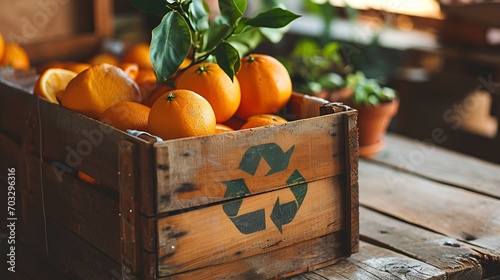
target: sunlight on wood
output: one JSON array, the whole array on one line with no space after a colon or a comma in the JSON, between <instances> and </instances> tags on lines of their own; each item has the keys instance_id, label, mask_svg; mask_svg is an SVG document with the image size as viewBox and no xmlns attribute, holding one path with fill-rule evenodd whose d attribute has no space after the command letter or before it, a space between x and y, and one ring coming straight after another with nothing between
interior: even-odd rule
<instances>
[{"instance_id":1,"label":"sunlight on wood","mask_svg":"<svg viewBox=\"0 0 500 280\"><path fill-rule=\"evenodd\" d=\"M338 6L345 6L345 4L357 9L373 9L402 14L434 18L442 18L439 5L436 1L432 0L395 0L391 1L383 0L314 0L314 2L323 3L329 1L331 5Z\"/></svg>"}]
</instances>

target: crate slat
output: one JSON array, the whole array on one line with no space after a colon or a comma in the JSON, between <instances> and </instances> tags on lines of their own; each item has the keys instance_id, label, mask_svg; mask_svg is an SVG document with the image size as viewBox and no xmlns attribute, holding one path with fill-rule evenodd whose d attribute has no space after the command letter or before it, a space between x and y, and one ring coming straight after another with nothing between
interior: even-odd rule
<instances>
[{"instance_id":1,"label":"crate slat","mask_svg":"<svg viewBox=\"0 0 500 280\"><path fill-rule=\"evenodd\" d=\"M287 188L234 200L224 203L163 218L158 221L159 251L159 270L161 276L192 270L219 264L231 259L238 259L260 254L286 247L298 242L323 236L331 232L336 232L348 227L347 221L343 219L345 213L342 204L336 203L342 196L340 177L332 177L299 186L295 189ZM298 191L304 191L302 203L294 194ZM228 214L230 207L237 208L235 212Z\"/></svg>"},{"instance_id":2,"label":"crate slat","mask_svg":"<svg viewBox=\"0 0 500 280\"><path fill-rule=\"evenodd\" d=\"M179 280L190 279L280 279L288 276L313 270L345 259L348 253L348 249L345 242L345 232L341 231L317 238L297 243L279 250L275 250L245 258L239 259L218 265L208 267L166 277L161 277L157 279Z\"/></svg>"},{"instance_id":3,"label":"crate slat","mask_svg":"<svg viewBox=\"0 0 500 280\"><path fill-rule=\"evenodd\" d=\"M244 130L205 137L167 141L156 145L157 178L158 184L157 195L158 213L218 202L225 199L227 185L238 179L244 180L251 194L259 193L293 184L287 182L291 173L296 170L308 181L316 180L345 172L344 164L346 155L344 149L339 147L342 143L338 136L343 135L342 115L326 115L308 120L299 120L276 126L272 129L260 128Z\"/></svg>"}]
</instances>

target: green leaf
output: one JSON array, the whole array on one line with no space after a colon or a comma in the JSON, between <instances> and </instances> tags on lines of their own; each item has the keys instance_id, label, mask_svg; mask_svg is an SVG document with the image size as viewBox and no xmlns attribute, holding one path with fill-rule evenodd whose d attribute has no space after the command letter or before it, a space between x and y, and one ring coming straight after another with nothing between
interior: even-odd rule
<instances>
[{"instance_id":1,"label":"green leaf","mask_svg":"<svg viewBox=\"0 0 500 280\"><path fill-rule=\"evenodd\" d=\"M150 51L150 55L159 83L163 83L174 74L187 56L190 50L191 44L191 37L189 27L187 23L177 12L171 11L166 14L159 25L153 30Z\"/></svg>"},{"instance_id":2,"label":"green leaf","mask_svg":"<svg viewBox=\"0 0 500 280\"><path fill-rule=\"evenodd\" d=\"M170 11L170 10L166 5L166 0L130 0L133 6L134 6L138 9L146 13L155 13L164 14Z\"/></svg>"},{"instance_id":3,"label":"green leaf","mask_svg":"<svg viewBox=\"0 0 500 280\"><path fill-rule=\"evenodd\" d=\"M203 46L200 51L203 52L207 51L211 51L220 43L226 38L230 36L234 29L222 18L218 16L210 25L208 31L204 34L203 39L204 39Z\"/></svg>"},{"instance_id":4,"label":"green leaf","mask_svg":"<svg viewBox=\"0 0 500 280\"><path fill-rule=\"evenodd\" d=\"M205 8L203 0L193 0L191 5L189 7L189 17L191 24L197 32L205 32L209 27L208 14Z\"/></svg>"},{"instance_id":5,"label":"green leaf","mask_svg":"<svg viewBox=\"0 0 500 280\"><path fill-rule=\"evenodd\" d=\"M259 29L261 34L269 41L275 44L280 42L288 30L289 29L285 27L283 28L270 28L260 27Z\"/></svg>"},{"instance_id":6,"label":"green leaf","mask_svg":"<svg viewBox=\"0 0 500 280\"><path fill-rule=\"evenodd\" d=\"M214 53L215 56L219 65L223 70L231 79L233 81L234 76L240 67L240 57L238 51L230 44L226 42L222 42L224 43L219 44L216 49Z\"/></svg>"},{"instance_id":7,"label":"green leaf","mask_svg":"<svg viewBox=\"0 0 500 280\"><path fill-rule=\"evenodd\" d=\"M232 36L226 41L232 45L234 49L236 49L240 57L243 57L250 52L254 50L263 39L262 35L258 29L254 27L247 29L243 32Z\"/></svg>"},{"instance_id":8,"label":"green leaf","mask_svg":"<svg viewBox=\"0 0 500 280\"><path fill-rule=\"evenodd\" d=\"M218 2L221 16L228 20L229 25L235 25L242 16L245 11L247 7L247 0L219 0Z\"/></svg>"},{"instance_id":9,"label":"green leaf","mask_svg":"<svg viewBox=\"0 0 500 280\"><path fill-rule=\"evenodd\" d=\"M373 95L369 95L371 96L368 96L367 100L367 104L374 106L378 105L379 103L380 105L380 102L377 96Z\"/></svg>"},{"instance_id":10,"label":"green leaf","mask_svg":"<svg viewBox=\"0 0 500 280\"><path fill-rule=\"evenodd\" d=\"M246 24L257 27L261 27L278 28L284 27L294 20L300 16L290 11L280 8L275 8L259 14L255 17L247 21L246 20Z\"/></svg>"}]
</instances>

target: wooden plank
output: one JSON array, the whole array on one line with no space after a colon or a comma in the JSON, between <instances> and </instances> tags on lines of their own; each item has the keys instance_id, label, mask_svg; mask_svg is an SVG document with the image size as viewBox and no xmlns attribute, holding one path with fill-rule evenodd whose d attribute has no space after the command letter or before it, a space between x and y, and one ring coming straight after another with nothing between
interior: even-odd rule
<instances>
[{"instance_id":1,"label":"wooden plank","mask_svg":"<svg viewBox=\"0 0 500 280\"><path fill-rule=\"evenodd\" d=\"M0 182L7 183L7 172L8 168L14 168L19 169L21 153L20 152L20 145L12 139L4 134L0 133L0 156L2 159L0 162L0 170L3 170L5 172L0 172ZM19 190L20 192L20 187Z\"/></svg>"},{"instance_id":2,"label":"wooden plank","mask_svg":"<svg viewBox=\"0 0 500 280\"><path fill-rule=\"evenodd\" d=\"M0 126L10 138L17 140L26 135L28 130L31 134L28 144L36 150L42 150L44 159L54 161L50 164L60 177L64 174L80 170L107 186L119 191L118 180L118 143L124 139L140 145L147 145L147 142L143 140L58 105L50 103L35 96L28 94L24 91L0 83L0 109L4 109L8 114L1 114ZM153 212L149 208L146 212Z\"/></svg>"},{"instance_id":3,"label":"wooden plank","mask_svg":"<svg viewBox=\"0 0 500 280\"><path fill-rule=\"evenodd\" d=\"M244 180L252 194L268 191L289 185L287 181L290 175L296 170L308 181L334 176L345 172L345 150L340 139L344 137L343 113L329 115L296 121L272 127L263 127L220 134L203 137L180 139L156 144L157 177L158 185L157 194L159 213L217 202L225 199L227 184L235 180Z\"/></svg>"},{"instance_id":4,"label":"wooden plank","mask_svg":"<svg viewBox=\"0 0 500 280\"><path fill-rule=\"evenodd\" d=\"M99 188L95 188L69 175L63 175L62 181L59 181L53 170L49 165L42 163L41 168L43 176L33 180L33 187L40 190L37 197L44 199L43 203L45 220L49 218L68 228L78 236L103 251L116 261L120 260L119 210L117 198L108 196L108 194L99 192ZM35 158L30 158L30 165L33 169L40 168L40 161ZM36 229L36 235L45 228L45 224ZM29 217L25 217L28 223L33 222Z\"/></svg>"},{"instance_id":5,"label":"wooden plank","mask_svg":"<svg viewBox=\"0 0 500 280\"><path fill-rule=\"evenodd\" d=\"M350 220L350 228L351 244L350 251L353 253L358 251L359 241L359 215L358 211L359 205L358 169L358 163L359 145L357 121L358 115L356 111L344 115L343 122L343 130L342 134L348 136L339 139L340 141L340 146L343 147L345 156L345 163L339 163L344 165L347 174L345 176L345 186L347 186L343 201L347 202L346 208L351 210L346 215L347 220ZM348 106L341 103L334 102L326 104L320 107L320 114L323 115L331 114L354 110Z\"/></svg>"},{"instance_id":6,"label":"wooden plank","mask_svg":"<svg viewBox=\"0 0 500 280\"><path fill-rule=\"evenodd\" d=\"M103 38L112 37L114 30L114 20L113 22L114 14L114 5L113 1L109 0L93 0L94 19L94 23L95 33L98 37Z\"/></svg>"},{"instance_id":7,"label":"wooden plank","mask_svg":"<svg viewBox=\"0 0 500 280\"><path fill-rule=\"evenodd\" d=\"M341 231L324 236L300 242L279 250L275 250L222 264L182 273L159 279L179 280L184 279L250 279L254 280L275 279L280 279L316 269L336 263L348 257L346 238L345 232Z\"/></svg>"},{"instance_id":8,"label":"wooden plank","mask_svg":"<svg viewBox=\"0 0 500 280\"><path fill-rule=\"evenodd\" d=\"M452 187L379 166L373 163L360 161L360 204L409 222L466 242L489 249L500 254L500 218L500 200L483 195Z\"/></svg>"},{"instance_id":9,"label":"wooden plank","mask_svg":"<svg viewBox=\"0 0 500 280\"><path fill-rule=\"evenodd\" d=\"M99 280L118 279L122 279L120 274L121 268L118 262L114 260L76 235L51 220L47 220L49 252L49 260L54 266L59 268L64 273L70 275L72 279L94 279Z\"/></svg>"},{"instance_id":10,"label":"wooden plank","mask_svg":"<svg viewBox=\"0 0 500 280\"><path fill-rule=\"evenodd\" d=\"M430 279L434 280L441 279L446 279L446 273L442 270L415 259L381 247L364 242L360 242L360 249L358 253L353 255L349 258L335 265L316 270L299 276L293 277L288 280L300 280L305 279L314 280L337 279L355 279L378 280L382 279L386 280L393 279Z\"/></svg>"},{"instance_id":11,"label":"wooden plank","mask_svg":"<svg viewBox=\"0 0 500 280\"><path fill-rule=\"evenodd\" d=\"M31 132L24 134L21 144L21 155L19 169L15 172L19 175L18 185L18 189L22 198L17 206L21 206L21 231L20 240L35 249L41 254L47 254L47 238L44 203L43 198L43 191L40 187L40 182L42 182L42 169L39 162L33 162L32 149L30 146L32 138Z\"/></svg>"},{"instance_id":12,"label":"wooden plank","mask_svg":"<svg viewBox=\"0 0 500 280\"><path fill-rule=\"evenodd\" d=\"M440 130L436 130L434 135L430 135L428 142L422 142L394 134L389 133L386 137L387 143L385 150L372 159L375 161L382 163L444 183L457 186L494 197L500 198L500 166L465 155L438 147L437 145L446 140L446 134L440 134Z\"/></svg>"},{"instance_id":13,"label":"wooden plank","mask_svg":"<svg viewBox=\"0 0 500 280\"><path fill-rule=\"evenodd\" d=\"M142 262L143 260L142 266L143 270L142 271L142 278L140 279L146 280L150 280L157 279L157 254L155 253L151 253L143 250L142 255Z\"/></svg>"},{"instance_id":14,"label":"wooden plank","mask_svg":"<svg viewBox=\"0 0 500 280\"><path fill-rule=\"evenodd\" d=\"M85 61L102 50L102 43L103 39L111 36L113 32L113 0L107 0L52 2L43 3L31 0L16 4L14 8L8 2L0 6L0 15L4 20L0 29L6 39L19 43L27 50L33 65L39 65L43 63L55 61ZM24 22L18 18L25 18Z\"/></svg>"},{"instance_id":15,"label":"wooden plank","mask_svg":"<svg viewBox=\"0 0 500 280\"><path fill-rule=\"evenodd\" d=\"M446 272L447 279L481 279L489 274L488 270L483 273L483 271L486 267L481 265L481 262L486 261L487 257L469 248L466 243L458 241L452 237L439 234L380 214L362 207L360 209L360 235L362 240L370 242L404 254L436 267ZM443 223L448 220L438 220L438 222Z\"/></svg>"},{"instance_id":16,"label":"wooden plank","mask_svg":"<svg viewBox=\"0 0 500 280\"><path fill-rule=\"evenodd\" d=\"M57 270L53 265L49 263L46 259L42 258L35 253L29 249L22 243L16 243L16 253L18 257L16 260L16 270L14 273L8 272L3 278L0 273L0 279L25 280L52 280L56 279L61 280L69 280L72 278L67 275L64 275L62 272ZM4 253L0 257L0 261L4 262Z\"/></svg>"},{"instance_id":17,"label":"wooden plank","mask_svg":"<svg viewBox=\"0 0 500 280\"><path fill-rule=\"evenodd\" d=\"M140 259L142 240L140 236L140 230L139 197L140 189L136 188L138 180L138 161L137 148L134 144L127 141L123 141L119 143L119 179L120 191L119 196L120 226L120 241L122 274L125 279L135 279L141 268L142 263Z\"/></svg>"},{"instance_id":18,"label":"wooden plank","mask_svg":"<svg viewBox=\"0 0 500 280\"><path fill-rule=\"evenodd\" d=\"M155 175L156 167L154 153L154 143L156 143L156 139L148 136L141 136L139 137L146 142L142 143L136 143L138 156L136 164L139 166L136 170L138 178L139 194L138 201L139 199L139 209L142 214L148 217L154 217L157 209L155 192L156 186L156 173Z\"/></svg>"},{"instance_id":19,"label":"wooden plank","mask_svg":"<svg viewBox=\"0 0 500 280\"><path fill-rule=\"evenodd\" d=\"M159 267L160 275L164 276L216 265L233 260L261 254L280 249L298 242L316 238L332 232L336 232L349 227L349 221L345 219L345 204L342 200L341 189L344 187L338 176L312 182L305 186L302 202L298 202L292 190L288 188L235 200L223 204L219 204L200 209L169 216L158 221L159 251ZM347 236L343 242L349 244L351 240ZM288 219L279 214L289 214ZM287 210L283 207L290 207L295 208Z\"/></svg>"},{"instance_id":20,"label":"wooden plank","mask_svg":"<svg viewBox=\"0 0 500 280\"><path fill-rule=\"evenodd\" d=\"M67 37L63 39L57 39L46 42L40 42L24 46L29 55L32 60L32 62L38 65L45 63L56 61L85 61L100 51L102 46L102 37L98 37L96 34L90 33Z\"/></svg>"}]
</instances>

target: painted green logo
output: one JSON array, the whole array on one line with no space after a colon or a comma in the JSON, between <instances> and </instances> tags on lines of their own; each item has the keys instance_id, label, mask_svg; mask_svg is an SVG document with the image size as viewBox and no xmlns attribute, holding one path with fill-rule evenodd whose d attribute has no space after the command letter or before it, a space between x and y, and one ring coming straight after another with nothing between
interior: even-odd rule
<instances>
[{"instance_id":1,"label":"painted green logo","mask_svg":"<svg viewBox=\"0 0 500 280\"><path fill-rule=\"evenodd\" d=\"M249 234L264 230L266 229L266 216L265 209L262 209L247 213L238 213L243 202L243 199L237 199L251 194L243 178L223 182L227 187L224 198L235 198L235 200L231 200L222 204L224 211L241 233L245 234ZM265 176L284 171L288 168L289 162L295 147L294 145L285 153L277 143L269 143L251 147L244 154L238 169L254 176L263 159L270 167L270 171ZM292 222L302 204L307 192L308 186L305 179L296 169L286 181L286 185L294 185L290 188L296 200L282 203L278 197L271 213L270 218L281 233L283 233L282 225Z\"/></svg>"}]
</instances>

